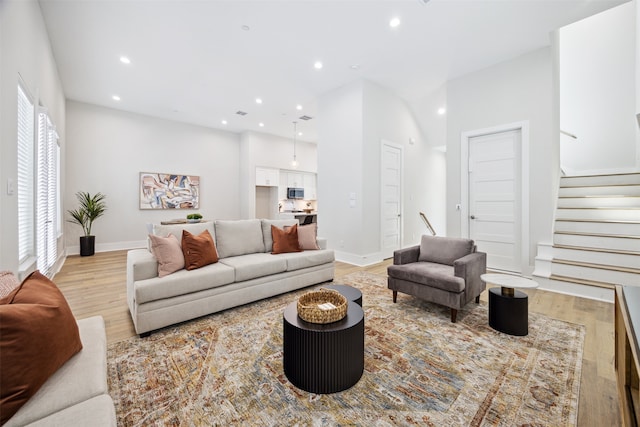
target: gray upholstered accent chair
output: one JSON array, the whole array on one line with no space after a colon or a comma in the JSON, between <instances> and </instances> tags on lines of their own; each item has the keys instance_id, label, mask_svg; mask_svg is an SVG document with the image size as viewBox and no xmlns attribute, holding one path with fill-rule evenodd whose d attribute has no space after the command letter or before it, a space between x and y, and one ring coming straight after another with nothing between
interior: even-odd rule
<instances>
[{"instance_id":1,"label":"gray upholstered accent chair","mask_svg":"<svg viewBox=\"0 0 640 427\"><path fill-rule=\"evenodd\" d=\"M388 288L393 291L393 302L396 303L398 291L404 293L451 308L451 322L456 322L457 311L474 299L478 304L480 294L486 289L486 285L479 277L486 272L486 253L477 252L473 240L468 239L433 236L422 236L420 245L394 251L394 264L388 267Z\"/></svg>"}]
</instances>

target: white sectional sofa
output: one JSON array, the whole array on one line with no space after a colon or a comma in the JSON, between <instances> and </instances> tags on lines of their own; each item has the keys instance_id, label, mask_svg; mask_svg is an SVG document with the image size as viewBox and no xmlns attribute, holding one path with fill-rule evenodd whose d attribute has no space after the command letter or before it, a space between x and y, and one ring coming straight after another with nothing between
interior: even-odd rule
<instances>
[{"instance_id":1,"label":"white sectional sofa","mask_svg":"<svg viewBox=\"0 0 640 427\"><path fill-rule=\"evenodd\" d=\"M25 426L116 426L116 416L113 402L108 393L107 374L107 348L104 321L102 317L96 316L77 321L83 348L54 373L30 399L4 424L4 427Z\"/></svg>"},{"instance_id":2,"label":"white sectional sofa","mask_svg":"<svg viewBox=\"0 0 640 427\"><path fill-rule=\"evenodd\" d=\"M127 258L127 299L136 332L143 336L152 331L167 326L315 284L334 280L334 251L327 248L325 239L316 239L320 249L280 254L271 254L273 242L271 232L271 225L281 228L299 223L295 219L287 220L221 220L191 224L167 225L153 225L153 234L165 237L170 233L180 239L183 229L198 235L206 229L213 236L219 258L218 262L193 270L180 270L162 278L158 277L158 262L148 249L129 250Z\"/></svg>"}]
</instances>

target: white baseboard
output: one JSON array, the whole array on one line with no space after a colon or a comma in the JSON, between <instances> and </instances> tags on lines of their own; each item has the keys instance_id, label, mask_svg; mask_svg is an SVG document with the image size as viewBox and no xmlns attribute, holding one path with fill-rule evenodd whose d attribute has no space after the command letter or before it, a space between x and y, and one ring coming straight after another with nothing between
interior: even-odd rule
<instances>
[{"instance_id":1,"label":"white baseboard","mask_svg":"<svg viewBox=\"0 0 640 427\"><path fill-rule=\"evenodd\" d=\"M141 241L136 241L118 242L102 244L96 244L95 248L95 252L106 252L122 250L127 250L147 247L147 243L146 239ZM80 246L78 245L76 246L71 246L66 248L66 255L80 255Z\"/></svg>"},{"instance_id":2,"label":"white baseboard","mask_svg":"<svg viewBox=\"0 0 640 427\"><path fill-rule=\"evenodd\" d=\"M342 251L334 250L336 261L342 262L358 266L359 267L364 267L372 265L383 261L383 256L381 252L371 254L361 255L354 254Z\"/></svg>"}]
</instances>

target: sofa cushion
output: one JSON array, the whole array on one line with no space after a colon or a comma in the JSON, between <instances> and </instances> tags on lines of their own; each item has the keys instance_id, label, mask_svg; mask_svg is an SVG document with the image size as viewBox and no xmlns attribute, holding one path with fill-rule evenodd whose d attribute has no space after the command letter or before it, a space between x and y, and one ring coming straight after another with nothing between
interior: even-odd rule
<instances>
[{"instance_id":1,"label":"sofa cushion","mask_svg":"<svg viewBox=\"0 0 640 427\"><path fill-rule=\"evenodd\" d=\"M390 265L388 268L388 275L393 278L421 284L430 287L441 289L450 292L458 293L464 291L465 283L462 278L454 276L454 267L447 265L438 263L424 262L417 262L400 265Z\"/></svg>"},{"instance_id":2,"label":"sofa cushion","mask_svg":"<svg viewBox=\"0 0 640 427\"><path fill-rule=\"evenodd\" d=\"M272 252L273 241L272 237L271 224L279 228L284 229L288 226L292 226L298 224L298 220L291 218L292 219L272 220L266 219L262 219L261 222L263 237L265 248L265 252Z\"/></svg>"},{"instance_id":3,"label":"sofa cushion","mask_svg":"<svg viewBox=\"0 0 640 427\"><path fill-rule=\"evenodd\" d=\"M317 243L317 223L313 223L305 225L301 225L297 227L298 239L299 245L302 250L316 250L320 249ZM284 226L285 231L290 227Z\"/></svg>"},{"instance_id":4,"label":"sofa cushion","mask_svg":"<svg viewBox=\"0 0 640 427\"><path fill-rule=\"evenodd\" d=\"M140 304L190 293L204 290L233 283L235 278L234 269L219 262L190 271L183 269L163 278L158 277L137 281L135 285L135 303Z\"/></svg>"},{"instance_id":5,"label":"sofa cushion","mask_svg":"<svg viewBox=\"0 0 640 427\"><path fill-rule=\"evenodd\" d=\"M188 270L193 270L204 266L218 262L218 256L213 238L208 230L205 230L197 236L186 230L183 230L182 241L182 251L184 255L185 267Z\"/></svg>"},{"instance_id":6,"label":"sofa cushion","mask_svg":"<svg viewBox=\"0 0 640 427\"><path fill-rule=\"evenodd\" d=\"M11 271L5 270L0 272L0 298L4 297L13 291L17 287L20 285L20 282L14 274Z\"/></svg>"},{"instance_id":7,"label":"sofa cushion","mask_svg":"<svg viewBox=\"0 0 640 427\"><path fill-rule=\"evenodd\" d=\"M286 230L284 230L272 225L271 228L273 241L272 254L278 254L302 251L298 240L297 225L293 225Z\"/></svg>"},{"instance_id":8,"label":"sofa cushion","mask_svg":"<svg viewBox=\"0 0 640 427\"><path fill-rule=\"evenodd\" d=\"M152 253L158 262L158 276L163 277L168 275L185 267L185 261L180 244L176 236L170 233L167 237L158 236L151 234L148 236L150 240Z\"/></svg>"},{"instance_id":9,"label":"sofa cushion","mask_svg":"<svg viewBox=\"0 0 640 427\"><path fill-rule=\"evenodd\" d=\"M267 253L257 253L241 256L221 259L220 262L235 269L235 281L238 282L283 272L287 270L287 263L285 258Z\"/></svg>"},{"instance_id":10,"label":"sofa cushion","mask_svg":"<svg viewBox=\"0 0 640 427\"><path fill-rule=\"evenodd\" d=\"M254 219L250 220L217 220L215 223L216 237L216 241L219 258L224 258L255 253L265 253L265 247L260 219Z\"/></svg>"},{"instance_id":11,"label":"sofa cushion","mask_svg":"<svg viewBox=\"0 0 640 427\"><path fill-rule=\"evenodd\" d=\"M66 361L83 348L75 319L65 299L55 284L37 270L29 275L18 288L0 300L0 353L2 357L2 368L0 372L0 382L2 386L0 394L0 420L3 424L19 410Z\"/></svg>"},{"instance_id":12,"label":"sofa cushion","mask_svg":"<svg viewBox=\"0 0 640 427\"><path fill-rule=\"evenodd\" d=\"M453 266L454 261L473 252L474 244L473 240L462 238L454 238L435 236L429 236L423 235L421 239L419 261L427 262L431 262Z\"/></svg>"},{"instance_id":13,"label":"sofa cushion","mask_svg":"<svg viewBox=\"0 0 640 427\"><path fill-rule=\"evenodd\" d=\"M38 420L52 422L43 424L61 426L82 424L83 420L93 420L92 425L110 425L96 422L103 419L99 414L113 409L113 405L108 395L107 370L107 346L104 321L101 315L77 320L80 337L83 344L83 349L71 358L47 380L37 393L14 415L4 427L24 426ZM73 408L96 396L100 398L102 410L92 414L92 418L78 418L76 423L55 423L58 414L66 408Z\"/></svg>"},{"instance_id":14,"label":"sofa cushion","mask_svg":"<svg viewBox=\"0 0 640 427\"><path fill-rule=\"evenodd\" d=\"M316 250L314 251L307 251L284 254L277 256L286 259L287 265L287 271L293 271L305 268L317 266L333 262L335 259L334 250Z\"/></svg>"},{"instance_id":15,"label":"sofa cushion","mask_svg":"<svg viewBox=\"0 0 640 427\"><path fill-rule=\"evenodd\" d=\"M81 425L88 425L106 427L117 427L117 421L113 401L109 395L103 394L92 398L60 411L54 413L44 418L29 424L28 427L74 426Z\"/></svg>"},{"instance_id":16,"label":"sofa cushion","mask_svg":"<svg viewBox=\"0 0 640 427\"><path fill-rule=\"evenodd\" d=\"M201 233L205 230L208 230L215 241L216 238L214 224L212 221L205 221L198 223L170 224L171 225L153 224L153 234L164 237L168 236L170 234L176 236L180 244L182 244L182 231L186 230L193 234L197 235Z\"/></svg>"}]
</instances>

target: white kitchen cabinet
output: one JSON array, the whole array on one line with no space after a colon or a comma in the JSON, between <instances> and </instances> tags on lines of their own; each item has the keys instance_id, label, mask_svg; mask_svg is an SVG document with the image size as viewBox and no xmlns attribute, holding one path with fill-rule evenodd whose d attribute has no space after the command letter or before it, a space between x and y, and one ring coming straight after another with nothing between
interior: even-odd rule
<instances>
[{"instance_id":1,"label":"white kitchen cabinet","mask_svg":"<svg viewBox=\"0 0 640 427\"><path fill-rule=\"evenodd\" d=\"M317 200L317 194L316 173L304 173L303 176L304 199L311 200Z\"/></svg>"},{"instance_id":2,"label":"white kitchen cabinet","mask_svg":"<svg viewBox=\"0 0 640 427\"><path fill-rule=\"evenodd\" d=\"M280 180L280 173L278 169L260 167L256 167L256 186L279 186Z\"/></svg>"},{"instance_id":3,"label":"white kitchen cabinet","mask_svg":"<svg viewBox=\"0 0 640 427\"><path fill-rule=\"evenodd\" d=\"M309 200L317 200L317 192L316 175L315 173L301 172L297 172L282 170L280 172L279 199L287 199L287 188L304 188L304 199Z\"/></svg>"},{"instance_id":4,"label":"white kitchen cabinet","mask_svg":"<svg viewBox=\"0 0 640 427\"><path fill-rule=\"evenodd\" d=\"M287 175L287 186L291 188L302 188L303 186L303 176L301 173L293 172L288 172Z\"/></svg>"},{"instance_id":5,"label":"white kitchen cabinet","mask_svg":"<svg viewBox=\"0 0 640 427\"><path fill-rule=\"evenodd\" d=\"M288 173L285 171L280 171L280 180L278 196L279 200L282 200L287 199Z\"/></svg>"}]
</instances>

